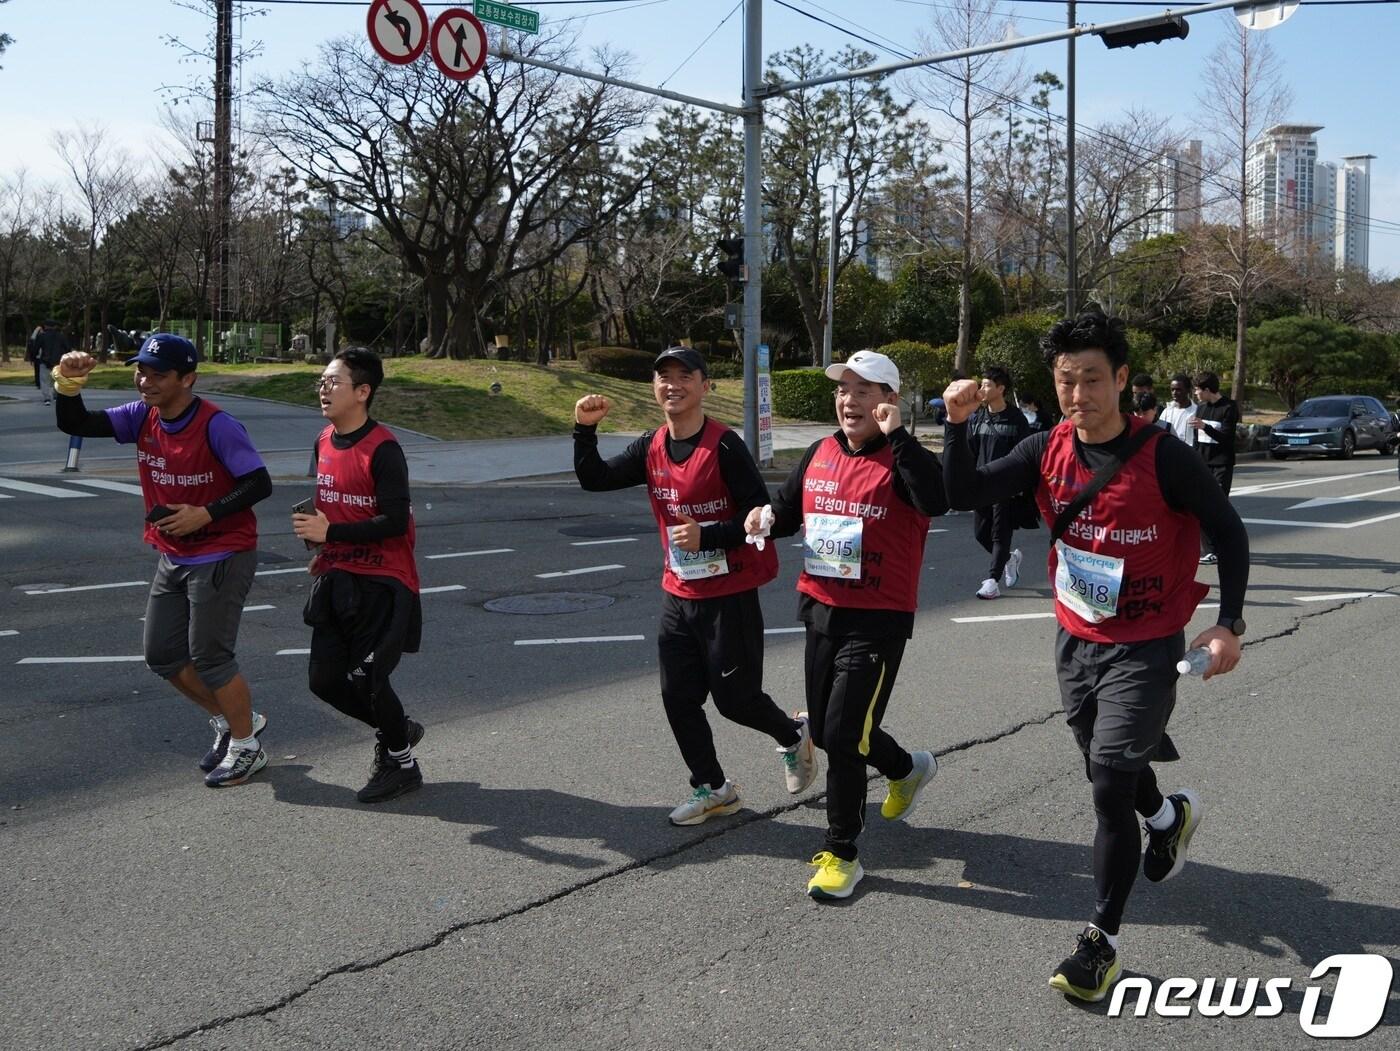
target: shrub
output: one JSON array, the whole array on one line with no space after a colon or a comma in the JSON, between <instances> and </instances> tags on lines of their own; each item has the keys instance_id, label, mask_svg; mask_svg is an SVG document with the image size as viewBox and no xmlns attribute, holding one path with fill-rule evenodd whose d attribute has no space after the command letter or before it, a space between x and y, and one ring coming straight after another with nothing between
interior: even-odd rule
<instances>
[{"instance_id":1,"label":"shrub","mask_svg":"<svg viewBox=\"0 0 1400 1051\"><path fill-rule=\"evenodd\" d=\"M1155 363L1155 371L1157 379L1166 380L1179 373L1193 375L1200 371L1212 371L1223 377L1233 372L1235 357L1234 341L1187 331L1171 346L1160 352Z\"/></svg>"},{"instance_id":2,"label":"shrub","mask_svg":"<svg viewBox=\"0 0 1400 1051\"><path fill-rule=\"evenodd\" d=\"M776 415L799 419L832 423L835 417L834 398L834 386L821 369L799 369L772 372L772 385L773 409Z\"/></svg>"},{"instance_id":3,"label":"shrub","mask_svg":"<svg viewBox=\"0 0 1400 1051\"><path fill-rule=\"evenodd\" d=\"M644 351L618 347L599 347L578 352L578 359L585 370L616 378L644 382L651 382L654 372L653 366L656 355Z\"/></svg>"},{"instance_id":4,"label":"shrub","mask_svg":"<svg viewBox=\"0 0 1400 1051\"><path fill-rule=\"evenodd\" d=\"M1030 312L996 319L987 325L977 346L975 369L984 369L995 364L1011 373L1013 390L1033 395L1045 409L1050 410L1058 405L1052 377L1039 348L1040 340L1062 316L1053 312Z\"/></svg>"}]
</instances>

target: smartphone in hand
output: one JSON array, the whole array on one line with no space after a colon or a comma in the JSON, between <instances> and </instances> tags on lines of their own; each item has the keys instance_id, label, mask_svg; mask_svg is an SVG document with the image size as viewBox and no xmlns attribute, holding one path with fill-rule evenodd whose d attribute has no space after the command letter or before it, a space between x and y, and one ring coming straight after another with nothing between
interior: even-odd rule
<instances>
[{"instance_id":1,"label":"smartphone in hand","mask_svg":"<svg viewBox=\"0 0 1400 1051\"><path fill-rule=\"evenodd\" d=\"M157 504L150 509L146 516L145 521L153 524L175 513L174 511L165 505Z\"/></svg>"},{"instance_id":2,"label":"smartphone in hand","mask_svg":"<svg viewBox=\"0 0 1400 1051\"><path fill-rule=\"evenodd\" d=\"M303 514L310 515L315 514L315 503L314 498L307 498L293 505L291 509L292 514ZM320 546L308 540L304 540L305 547L309 550L315 550Z\"/></svg>"}]
</instances>

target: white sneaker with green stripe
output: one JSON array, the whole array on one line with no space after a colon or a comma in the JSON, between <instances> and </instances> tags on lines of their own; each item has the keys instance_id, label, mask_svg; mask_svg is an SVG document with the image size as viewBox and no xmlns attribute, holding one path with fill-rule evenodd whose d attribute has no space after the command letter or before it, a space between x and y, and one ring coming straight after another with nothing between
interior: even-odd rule
<instances>
[{"instance_id":1,"label":"white sneaker with green stripe","mask_svg":"<svg viewBox=\"0 0 1400 1051\"><path fill-rule=\"evenodd\" d=\"M741 808L741 801L735 785L727 779L721 788L713 789L703 784L695 789L689 799L670 812L669 819L673 825L686 826L700 824L711 817L733 814Z\"/></svg>"}]
</instances>

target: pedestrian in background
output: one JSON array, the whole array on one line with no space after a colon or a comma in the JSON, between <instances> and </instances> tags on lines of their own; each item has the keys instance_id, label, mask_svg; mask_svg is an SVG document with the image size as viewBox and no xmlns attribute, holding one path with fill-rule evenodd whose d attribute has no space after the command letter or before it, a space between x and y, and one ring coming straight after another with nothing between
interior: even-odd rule
<instances>
[{"instance_id":1,"label":"pedestrian in background","mask_svg":"<svg viewBox=\"0 0 1400 1051\"><path fill-rule=\"evenodd\" d=\"M51 370L58 365L62 357L71 350L70 343L56 321L45 320L36 338L36 359L39 366L40 389L43 395L43 402L46 406L51 403L53 395L53 384Z\"/></svg>"},{"instance_id":2,"label":"pedestrian in background","mask_svg":"<svg viewBox=\"0 0 1400 1051\"><path fill-rule=\"evenodd\" d=\"M974 449L977 463L983 465L1006 455L1031 433L1028 422L1019 408L1006 402L1012 386L1010 374L1001 367L991 366L986 369L978 390L980 405L968 425L968 435ZM974 514L974 537L991 556L988 577L983 580L976 594L979 599L992 600L1000 598L1000 586L1015 587L1018 582L1022 555L1019 549L1012 549L1012 538L1018 516L1018 498L975 509Z\"/></svg>"},{"instance_id":3,"label":"pedestrian in background","mask_svg":"<svg viewBox=\"0 0 1400 1051\"><path fill-rule=\"evenodd\" d=\"M1203 460L1227 497L1230 493L1236 459L1236 438L1240 415L1236 402L1221 392L1219 375L1211 371L1202 371L1195 374L1192 382L1197 403L1195 415L1187 422L1194 432L1196 446ZM1200 564L1215 564L1218 560L1210 535L1203 533Z\"/></svg>"}]
</instances>

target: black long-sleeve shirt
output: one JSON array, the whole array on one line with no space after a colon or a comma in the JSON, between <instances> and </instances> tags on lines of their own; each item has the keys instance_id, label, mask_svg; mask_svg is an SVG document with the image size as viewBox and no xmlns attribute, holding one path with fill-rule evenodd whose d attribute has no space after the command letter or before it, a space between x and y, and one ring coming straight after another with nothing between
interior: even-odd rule
<instances>
[{"instance_id":1,"label":"black long-sleeve shirt","mask_svg":"<svg viewBox=\"0 0 1400 1051\"><path fill-rule=\"evenodd\" d=\"M889 446L894 459L893 486L897 498L924 514L934 518L947 512L949 505L945 496L943 477L938 458L900 426L887 437L878 434L856 450L852 450L844 433L838 430L834 436L842 451L853 458L870 456ZM836 637L912 636L914 613L905 611L833 607L800 593L798 615L801 620L823 634ZM793 535L803 525L803 482L808 466L825 438L811 445L772 501L774 521L770 534L777 539ZM909 572L919 574L922 566L907 567Z\"/></svg>"},{"instance_id":2,"label":"black long-sleeve shirt","mask_svg":"<svg viewBox=\"0 0 1400 1051\"><path fill-rule=\"evenodd\" d=\"M395 441L385 441L376 448L370 462L370 469L375 489L378 513L370 518L360 521L329 524L326 541L352 543L371 543L403 535L407 532L411 513L411 500L406 459L401 446ZM338 450L349 449L368 435L378 424L370 417L363 426L347 434L332 433L331 444Z\"/></svg>"},{"instance_id":3,"label":"black long-sleeve shirt","mask_svg":"<svg viewBox=\"0 0 1400 1051\"><path fill-rule=\"evenodd\" d=\"M1209 464L1233 464L1236 453L1236 438L1240 415L1236 401L1223 396L1213 403L1201 402L1197 404L1195 418L1206 422L1206 426L1196 434L1195 446L1200 456ZM1216 440L1212 442L1204 440L1205 433Z\"/></svg>"},{"instance_id":4,"label":"black long-sleeve shirt","mask_svg":"<svg viewBox=\"0 0 1400 1051\"><path fill-rule=\"evenodd\" d=\"M55 410L58 427L64 433L74 436L99 438L116 438L116 432L110 417L104 410L87 410L80 394L64 395L55 393ZM272 495L272 484L269 472L263 467L236 477L234 486L229 492L204 507L214 521L249 508ZM192 416L199 404L197 397L182 416Z\"/></svg>"},{"instance_id":5,"label":"black long-sleeve shirt","mask_svg":"<svg viewBox=\"0 0 1400 1051\"><path fill-rule=\"evenodd\" d=\"M739 547L745 542L744 521L751 508L763 506L769 502L767 486L741 437L731 430L722 435L718 444L717 459L720 475L729 492L735 514L730 520L701 526L700 550L725 550ZM647 455L656 431L648 431L630 443L620 455L604 460L598 452L596 426L576 424L574 431L574 469L581 486L588 491L607 492L647 483ZM700 430L685 439L666 438L667 456L676 464L684 463L699 445L706 428L718 426L706 418Z\"/></svg>"},{"instance_id":6,"label":"black long-sleeve shirt","mask_svg":"<svg viewBox=\"0 0 1400 1051\"><path fill-rule=\"evenodd\" d=\"M1172 510L1193 514L1211 539L1218 555L1221 602L1219 622L1224 624L1242 616L1249 569L1248 533L1232 505L1195 450L1167 434L1156 442L1156 471L1163 499ZM1041 481L1041 463L1052 434L1040 431L1019 443L1010 454L981 467L975 463L965 423L946 426L943 465L946 488L953 507L965 510L996 503L1022 491L1034 491ZM1074 439L1075 453L1086 470L1096 471L1119 453L1129 439L1128 427L1110 442L1094 445Z\"/></svg>"}]
</instances>

